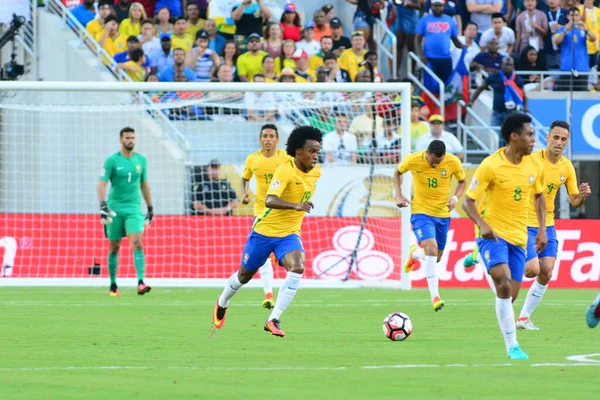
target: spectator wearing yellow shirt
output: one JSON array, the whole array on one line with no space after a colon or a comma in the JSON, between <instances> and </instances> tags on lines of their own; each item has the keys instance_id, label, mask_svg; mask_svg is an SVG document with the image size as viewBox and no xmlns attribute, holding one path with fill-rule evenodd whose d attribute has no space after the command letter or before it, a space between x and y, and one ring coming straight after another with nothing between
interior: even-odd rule
<instances>
[{"instance_id":1,"label":"spectator wearing yellow shirt","mask_svg":"<svg viewBox=\"0 0 600 400\"><path fill-rule=\"evenodd\" d=\"M127 37L132 36L137 36L141 34L141 21L147 18L147 16L143 6L140 3L136 2L131 5L129 11L128 18L122 20L119 27L119 31Z\"/></svg>"},{"instance_id":2,"label":"spectator wearing yellow shirt","mask_svg":"<svg viewBox=\"0 0 600 400\"><path fill-rule=\"evenodd\" d=\"M267 54L267 55L263 57L262 66L263 64L263 74L265 78L265 82L270 83L278 82L279 77L275 69L275 64L274 59L271 55Z\"/></svg>"},{"instance_id":3,"label":"spectator wearing yellow shirt","mask_svg":"<svg viewBox=\"0 0 600 400\"><path fill-rule=\"evenodd\" d=\"M111 14L111 4L109 0L100 0L98 7L97 19L94 19L86 25L86 29L91 36L95 38L103 31L105 23L105 19Z\"/></svg>"},{"instance_id":4,"label":"spectator wearing yellow shirt","mask_svg":"<svg viewBox=\"0 0 600 400\"><path fill-rule=\"evenodd\" d=\"M144 82L146 77L146 71L143 65L146 61L146 58L142 49L141 48L137 48L130 51L129 54L130 61L125 62L117 64L117 70L124 70L129 77L135 82Z\"/></svg>"},{"instance_id":5,"label":"spectator wearing yellow shirt","mask_svg":"<svg viewBox=\"0 0 600 400\"><path fill-rule=\"evenodd\" d=\"M354 81L359 71L365 69L365 67L358 67L359 63L363 61L366 53L365 46L366 42L362 31L353 31L351 41L352 48L344 50L338 60L339 67L348 71L353 82Z\"/></svg>"},{"instance_id":6,"label":"spectator wearing yellow shirt","mask_svg":"<svg viewBox=\"0 0 600 400\"><path fill-rule=\"evenodd\" d=\"M600 52L600 8L594 6L594 0L584 0L582 5L580 7L580 12L583 17L585 24L589 31L595 35L595 40L591 40L589 34L587 37L587 47L589 58L589 65L591 69L596 66Z\"/></svg>"},{"instance_id":7,"label":"spectator wearing yellow shirt","mask_svg":"<svg viewBox=\"0 0 600 400\"><path fill-rule=\"evenodd\" d=\"M415 101L411 101L411 146L414 151L417 140L423 135L430 131L430 127L428 123L421 120L421 108L419 103ZM398 134L402 137L402 128L400 127Z\"/></svg>"},{"instance_id":8,"label":"spectator wearing yellow shirt","mask_svg":"<svg viewBox=\"0 0 600 400\"><path fill-rule=\"evenodd\" d=\"M329 36L324 36L320 38L320 50L309 58L309 67L315 71L320 66L324 65L324 55L329 52L333 50L333 39Z\"/></svg>"},{"instance_id":9,"label":"spectator wearing yellow shirt","mask_svg":"<svg viewBox=\"0 0 600 400\"><path fill-rule=\"evenodd\" d=\"M180 48L187 52L193 48L195 38L187 33L186 32L187 26L187 22L185 18L181 16L176 19L173 28L173 35L171 36L172 48Z\"/></svg>"},{"instance_id":10,"label":"spectator wearing yellow shirt","mask_svg":"<svg viewBox=\"0 0 600 400\"><path fill-rule=\"evenodd\" d=\"M306 82L317 82L316 72L308 67L308 55L306 51L302 49L297 49L292 58L295 61L296 65L295 73L297 77L296 81L301 83Z\"/></svg>"},{"instance_id":11,"label":"spectator wearing yellow shirt","mask_svg":"<svg viewBox=\"0 0 600 400\"><path fill-rule=\"evenodd\" d=\"M198 4L192 2L188 2L186 9L187 22L186 33L190 34L191 36L195 38L198 31L204 28L205 20L200 18L200 9Z\"/></svg>"},{"instance_id":12,"label":"spectator wearing yellow shirt","mask_svg":"<svg viewBox=\"0 0 600 400\"><path fill-rule=\"evenodd\" d=\"M269 54L261 49L261 36L255 33L251 33L248 37L247 45L248 51L238 57L236 65L237 73L239 76L241 82L251 82L255 74L263 72L262 59Z\"/></svg>"},{"instance_id":13,"label":"spectator wearing yellow shirt","mask_svg":"<svg viewBox=\"0 0 600 400\"><path fill-rule=\"evenodd\" d=\"M284 40L280 56L275 59L275 70L279 75L284 68L288 68L295 69L295 63L292 57L296 50L295 42L292 40Z\"/></svg>"},{"instance_id":14,"label":"spectator wearing yellow shirt","mask_svg":"<svg viewBox=\"0 0 600 400\"><path fill-rule=\"evenodd\" d=\"M112 57L117 53L127 50L127 37L119 32L119 24L115 16L111 15L105 18L105 26L103 31L96 36L96 39L105 51Z\"/></svg>"}]
</instances>

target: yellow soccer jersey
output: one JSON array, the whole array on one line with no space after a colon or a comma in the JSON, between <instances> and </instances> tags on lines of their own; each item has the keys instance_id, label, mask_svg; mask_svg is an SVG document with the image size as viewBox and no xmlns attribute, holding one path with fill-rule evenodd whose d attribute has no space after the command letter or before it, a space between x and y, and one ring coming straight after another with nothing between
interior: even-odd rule
<instances>
[{"instance_id":1,"label":"yellow soccer jersey","mask_svg":"<svg viewBox=\"0 0 600 400\"><path fill-rule=\"evenodd\" d=\"M245 167L242 178L249 181L254 174L256 181L256 199L254 207L254 215L258 217L261 215L265 205L266 194L273 177L275 171L278 166L284 162L289 160L290 156L283 150L277 149L276 154L268 158L263 155L261 150L258 151L251 154L246 158Z\"/></svg>"},{"instance_id":2,"label":"yellow soccer jersey","mask_svg":"<svg viewBox=\"0 0 600 400\"><path fill-rule=\"evenodd\" d=\"M500 237L511 244L525 248L527 243L527 215L532 195L542 193L544 189L543 167L540 159L532 156L525 156L519 165L512 164L506 158L504 154L505 147L485 159L476 170L466 195L475 201L485 195L484 207L480 214L496 233Z\"/></svg>"},{"instance_id":3,"label":"yellow soccer jersey","mask_svg":"<svg viewBox=\"0 0 600 400\"><path fill-rule=\"evenodd\" d=\"M193 48L195 38L190 35L186 33L183 36L171 35L171 49L175 49L180 48L187 52Z\"/></svg>"},{"instance_id":4,"label":"yellow soccer jersey","mask_svg":"<svg viewBox=\"0 0 600 400\"><path fill-rule=\"evenodd\" d=\"M298 204L308 201L312 198L316 186L316 182L321 175L321 169L317 164L312 170L307 173L302 172L297 168L293 159L289 159L289 161L285 162L277 167L266 195L274 195L285 201ZM300 231L305 212L301 211L265 208L261 216L256 219L253 228L254 231L262 235L270 237L283 237L293 234L300 234Z\"/></svg>"},{"instance_id":5,"label":"yellow soccer jersey","mask_svg":"<svg viewBox=\"0 0 600 400\"><path fill-rule=\"evenodd\" d=\"M412 214L425 214L433 217L446 218L450 217L450 211L447 206L447 202L450 197L450 188L452 175L459 181L465 180L465 175L461 161L454 154L447 153L442 161L436 168L432 168L429 164L426 158L426 151L420 151L411 154L403 160L398 167L398 171L403 174L410 170L413 174L414 188L414 196L411 202L412 210Z\"/></svg>"},{"instance_id":6,"label":"yellow soccer jersey","mask_svg":"<svg viewBox=\"0 0 600 400\"><path fill-rule=\"evenodd\" d=\"M558 190L561 185L566 185L567 192L570 194L575 194L579 193L575 171L571 162L562 156L556 164L551 163L546 156L546 150L540 150L531 155L541 161L543 166L544 183L545 185L544 191L546 202L546 226L554 226L554 220L555 200ZM533 227L539 227L533 199L533 195L529 206L528 217L528 226Z\"/></svg>"}]
</instances>

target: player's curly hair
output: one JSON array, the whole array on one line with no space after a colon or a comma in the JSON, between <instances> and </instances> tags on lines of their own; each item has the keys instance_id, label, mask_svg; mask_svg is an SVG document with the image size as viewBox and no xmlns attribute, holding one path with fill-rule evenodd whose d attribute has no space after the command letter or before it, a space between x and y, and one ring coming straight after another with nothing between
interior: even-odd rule
<instances>
[{"instance_id":1,"label":"player's curly hair","mask_svg":"<svg viewBox=\"0 0 600 400\"><path fill-rule=\"evenodd\" d=\"M529 115L519 112L515 112L508 115L503 122L501 128L501 134L504 140L507 144L509 143L510 135L514 132L521 136L525 123L531 123L532 119Z\"/></svg>"},{"instance_id":2,"label":"player's curly hair","mask_svg":"<svg viewBox=\"0 0 600 400\"><path fill-rule=\"evenodd\" d=\"M302 148L308 140L313 140L318 142L322 145L322 134L320 130L314 127L310 126L302 126L294 129L290 135L287 141L286 146L286 151L288 155L294 157L297 149Z\"/></svg>"}]
</instances>

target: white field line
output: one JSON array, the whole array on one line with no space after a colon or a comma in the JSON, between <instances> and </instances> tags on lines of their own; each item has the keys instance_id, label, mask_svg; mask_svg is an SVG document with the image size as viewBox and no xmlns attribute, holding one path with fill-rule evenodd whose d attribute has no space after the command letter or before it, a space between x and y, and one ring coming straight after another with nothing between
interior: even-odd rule
<instances>
[{"instance_id":1,"label":"white field line","mask_svg":"<svg viewBox=\"0 0 600 400\"><path fill-rule=\"evenodd\" d=\"M85 302L77 301L71 302L66 300L62 301L24 300L0 300L0 306L13 307L114 307L125 306L162 307L191 307L209 305L214 305L214 300L182 301L177 301L143 302L143 298L139 302L123 301L115 298L112 302ZM325 300L314 300L300 301L293 303L293 307L336 307L363 306L367 304L370 306L387 306L394 304L399 306L412 305L429 305L429 301L412 299L388 299L355 301L335 301L329 302ZM451 300L447 300L447 306L451 306L455 303L457 307L469 306L469 307L492 306L496 303L491 301L477 302L459 300L455 301ZM589 302L581 300L577 301L555 301L547 300L544 304L556 307L589 306ZM246 301L232 302L232 307L253 307L260 306L260 298L256 301Z\"/></svg>"},{"instance_id":2,"label":"white field line","mask_svg":"<svg viewBox=\"0 0 600 400\"><path fill-rule=\"evenodd\" d=\"M412 369L423 368L479 368L490 367L494 368L513 367L532 367L536 368L543 367L600 367L600 362L586 362L584 363L536 363L532 364L520 363L484 364L405 364L370 366L349 366L299 367L267 367L263 368L257 367L210 367L188 366L61 366L10 368L0 368L0 372L29 372L52 371L75 371L98 370L171 370L218 371L325 371L348 370Z\"/></svg>"}]
</instances>

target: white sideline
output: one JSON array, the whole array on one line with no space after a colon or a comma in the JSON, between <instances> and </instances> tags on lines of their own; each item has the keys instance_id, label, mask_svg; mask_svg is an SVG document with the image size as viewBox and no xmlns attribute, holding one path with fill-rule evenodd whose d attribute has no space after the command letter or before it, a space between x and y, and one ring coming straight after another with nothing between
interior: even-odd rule
<instances>
[{"instance_id":1,"label":"white sideline","mask_svg":"<svg viewBox=\"0 0 600 400\"><path fill-rule=\"evenodd\" d=\"M473 368L492 367L496 368L501 367L559 367L563 368L568 367L599 367L600 363L596 362L588 362L586 363L536 363L532 364L520 363L484 364L404 364L372 366L357 366L353 367L341 366L337 367L333 366L317 367L266 367L262 368L256 367L209 367L187 366L72 366L5 368L0 368L0 372L28 372L51 371L59 371L66 370L70 371L85 370L186 370L209 371L318 371L352 370L357 369L363 370L376 369L396 369L437 368Z\"/></svg>"},{"instance_id":2,"label":"white sideline","mask_svg":"<svg viewBox=\"0 0 600 400\"><path fill-rule=\"evenodd\" d=\"M0 278L0 287L108 287L109 283L108 278ZM301 288L340 289L379 288L394 289L401 289L401 284L399 280L395 281L366 281L350 280L346 281L334 280L312 279L303 279L301 283ZM144 282L159 287L183 287L206 288L216 287L221 288L225 285L228 279L206 279L184 278L147 278ZM119 278L118 283L119 287L137 287L137 279L133 278ZM257 288L263 288L261 279L253 279L244 287ZM273 287L279 287L283 283L284 279L273 279Z\"/></svg>"}]
</instances>

